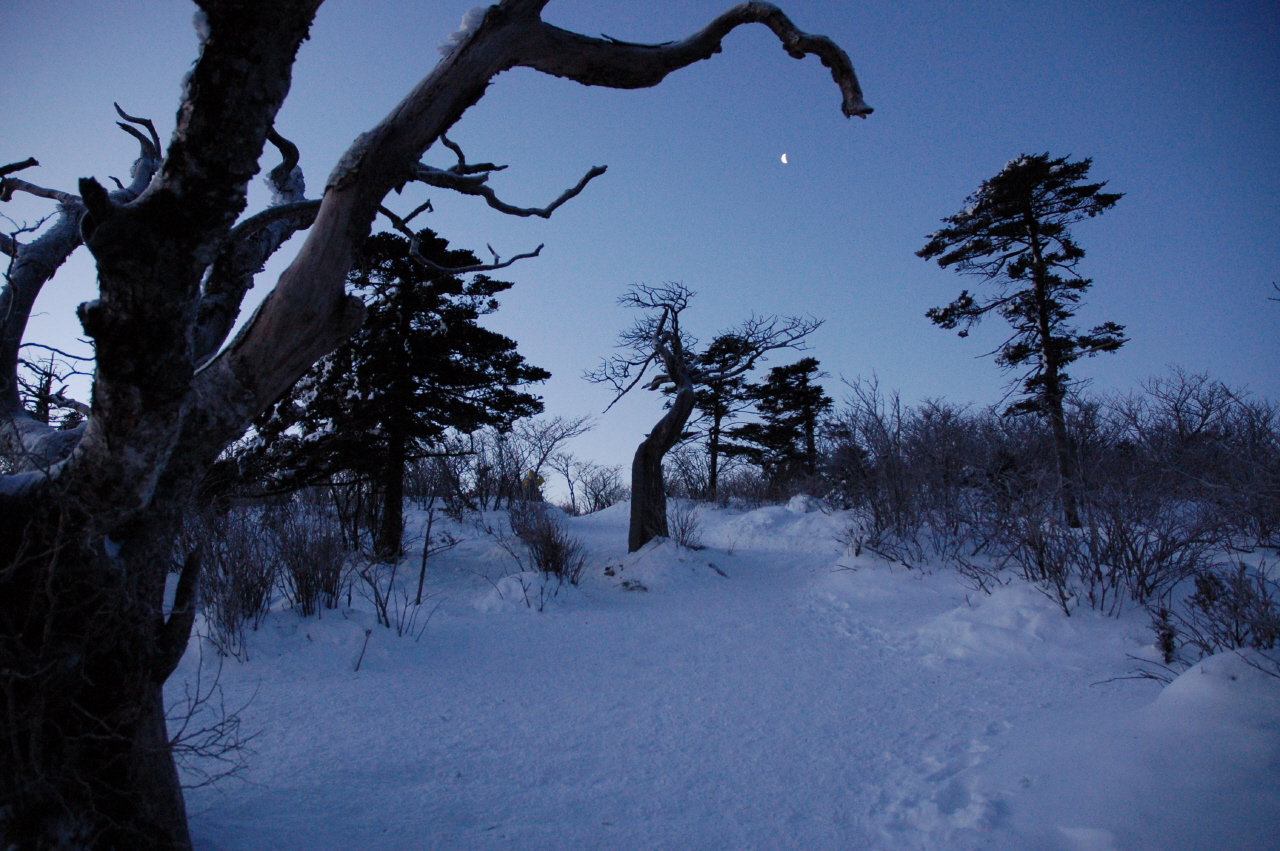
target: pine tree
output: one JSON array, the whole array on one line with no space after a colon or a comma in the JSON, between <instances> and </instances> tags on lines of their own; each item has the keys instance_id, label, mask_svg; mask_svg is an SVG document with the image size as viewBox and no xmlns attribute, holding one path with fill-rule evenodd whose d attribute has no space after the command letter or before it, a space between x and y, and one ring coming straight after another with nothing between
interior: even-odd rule
<instances>
[{"instance_id":1,"label":"pine tree","mask_svg":"<svg viewBox=\"0 0 1280 851\"><path fill-rule=\"evenodd\" d=\"M467 281L458 276L433 272L409 258L409 240L386 232L370 237L348 283L366 302L367 314L361 331L320 362L255 423L258 437L250 463L281 487L292 488L323 481L342 471L374 484L380 506L374 551L387 558L400 553L405 466L410 460L431 453L450 429L467 434L487 425L504 429L517 419L542 412L542 400L516 388L547 379L550 373L526 363L511 339L477 325L477 319L498 309L497 295L513 285L478 274ZM426 229L419 234L419 253L439 266L458 267L478 262L470 251L448 249L448 242Z\"/></svg>"},{"instance_id":2,"label":"pine tree","mask_svg":"<svg viewBox=\"0 0 1280 851\"><path fill-rule=\"evenodd\" d=\"M734 370L747 354L747 341L738 335L727 333L718 336L700 353L693 355L694 370L706 378L695 388L694 407L698 419L691 423L682 436L682 440L705 441L708 460L708 472L705 498L714 501L717 497L721 459L728 454L728 429L731 422L751 408L752 402L749 392L749 385L744 374L734 374ZM664 392L675 393L673 384L662 387Z\"/></svg>"},{"instance_id":3,"label":"pine tree","mask_svg":"<svg viewBox=\"0 0 1280 851\"><path fill-rule=\"evenodd\" d=\"M1068 324L1092 280L1078 276L1075 268L1086 253L1072 238L1070 226L1109 210L1123 195L1101 192L1106 183L1085 183L1093 160L1052 159L1046 154L1018 156L967 198L964 210L942 220L946 226L930 235L928 243L916 254L989 283L994 291L979 299L965 289L952 304L926 312L929 319L946 330L959 327L961 336L993 310L1010 324L1014 332L997 351L997 364L1008 370L1027 369L1019 380L1021 395L1005 412L1012 415L1035 414L1050 422L1059 479L1059 491L1068 525L1080 526L1073 471L1065 425L1064 400L1070 385L1066 367L1083 356L1116 351L1126 342L1123 326L1107 321L1082 334Z\"/></svg>"},{"instance_id":4,"label":"pine tree","mask_svg":"<svg viewBox=\"0 0 1280 851\"><path fill-rule=\"evenodd\" d=\"M816 358L808 357L791 364L772 368L762 383L749 386L748 392L761 419L757 422L747 423L730 430L730 437L736 442L728 449L731 454L743 455L763 469L770 482L775 485L800 475L812 477L816 473L817 461L816 433L820 416L832 408L833 402L815 380L823 376Z\"/></svg>"}]
</instances>

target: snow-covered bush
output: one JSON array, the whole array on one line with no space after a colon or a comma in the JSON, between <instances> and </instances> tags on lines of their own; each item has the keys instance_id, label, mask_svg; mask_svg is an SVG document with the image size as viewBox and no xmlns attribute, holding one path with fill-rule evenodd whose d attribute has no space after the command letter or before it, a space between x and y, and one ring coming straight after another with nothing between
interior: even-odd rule
<instances>
[{"instance_id":1,"label":"snow-covered bush","mask_svg":"<svg viewBox=\"0 0 1280 851\"><path fill-rule=\"evenodd\" d=\"M1238 633L1238 611L1268 611L1262 585L1229 578L1223 567L1235 549L1274 545L1280 525L1280 408L1202 376L1176 371L1145 383L1142 394L1107 398L1075 396L1068 400L1068 436L1078 480L1073 483L1082 526L1073 529L1065 520L1048 424L1034 416L1006 416L997 409L966 409L933 400L909 407L871 382L856 382L843 408L828 421L825 438L827 499L850 510L850 524L842 539L853 553L866 549L909 565L928 563L953 565L984 590L996 585L1002 572L1014 571L1040 586L1068 612L1078 604L1115 614L1127 604L1149 607L1167 643L1175 630L1184 653L1208 653L1236 645L1224 637ZM1193 576L1200 585L1196 596L1168 603ZM1208 598L1238 602L1207 605Z\"/></svg>"},{"instance_id":2,"label":"snow-covered bush","mask_svg":"<svg viewBox=\"0 0 1280 851\"><path fill-rule=\"evenodd\" d=\"M1177 607L1152 607L1153 625L1160 640L1166 663L1182 662L1193 663L1200 658L1229 650L1249 649L1260 651L1254 658L1264 662L1258 667L1270 674L1280 677L1280 611L1280 584L1271 575L1265 563L1254 566L1238 563L1231 566L1201 570L1194 577L1194 592Z\"/></svg>"},{"instance_id":3,"label":"snow-covered bush","mask_svg":"<svg viewBox=\"0 0 1280 851\"><path fill-rule=\"evenodd\" d=\"M590 464L581 476L580 483L583 504L580 509L581 513L588 514L600 511L629 498L630 492L628 487L623 483L620 466L605 466Z\"/></svg>"}]
</instances>

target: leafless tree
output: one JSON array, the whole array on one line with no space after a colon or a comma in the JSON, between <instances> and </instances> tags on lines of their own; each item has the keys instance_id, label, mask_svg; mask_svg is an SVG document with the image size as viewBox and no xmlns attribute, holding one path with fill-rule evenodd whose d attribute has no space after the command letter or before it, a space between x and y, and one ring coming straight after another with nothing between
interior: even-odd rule
<instances>
[{"instance_id":1,"label":"leafless tree","mask_svg":"<svg viewBox=\"0 0 1280 851\"><path fill-rule=\"evenodd\" d=\"M694 293L681 283L667 283L660 286L639 285L620 298L621 303L647 312L620 336L618 346L622 351L585 376L590 380L613 385L616 391L614 403L640 384L652 370L647 389L666 388L674 393L667 411L636 451L632 464L631 507L628 547L633 553L655 537L669 537L662 464L663 457L680 440L695 405L697 386L726 381L751 371L768 352L782 348L803 348L803 339L822 324L820 320L809 318L752 317L717 336L717 341L735 340L734 356L707 361L697 358L697 341L681 329L681 317Z\"/></svg>"},{"instance_id":2,"label":"leafless tree","mask_svg":"<svg viewBox=\"0 0 1280 851\"><path fill-rule=\"evenodd\" d=\"M581 513L588 514L603 510L629 497L629 492L621 477L622 466L604 466L591 463L581 473L582 502Z\"/></svg>"},{"instance_id":3,"label":"leafless tree","mask_svg":"<svg viewBox=\"0 0 1280 851\"><path fill-rule=\"evenodd\" d=\"M163 612L164 588L176 532L204 475L221 451L316 361L359 327L363 305L343 288L347 273L388 193L415 179L468 192L509 213L483 185L485 170L424 170L418 160L482 95L495 74L521 66L591 85L636 89L657 84L670 72L716 54L726 33L745 23L764 23L793 57L818 56L841 88L845 116L868 114L848 57L832 41L800 32L777 7L743 2L684 40L645 46L570 33L540 20L546 0L506 0L470 16L434 69L375 127L358 137L332 171L318 200L305 200L293 149L272 128L290 86L291 68L322 0L198 0L199 55L185 81L173 136L165 149L150 122L122 114L122 125L142 146L128 183L110 192L94 179L81 179L78 194L36 186L13 176L35 160L0 168L0 199L20 191L51 200L59 212L37 238L0 238L0 251L12 259L0 295L0 440L11 471L0 480L0 729L5 732L0 772L0 847L189 849L183 798L166 735L161 688L183 654L192 625L197 559L187 559L172 608ZM78 308L85 334L94 340L96 362L90 415L76 430L56 430L30 416L19 403L14 372L27 317L43 285L82 242L96 261L100 296ZM223 346L253 275L290 234L310 228L292 263L242 330ZM286 160L268 178L277 195L272 207L243 219L247 187L270 139Z\"/></svg>"},{"instance_id":4,"label":"leafless tree","mask_svg":"<svg viewBox=\"0 0 1280 851\"><path fill-rule=\"evenodd\" d=\"M591 430L595 425L588 416L582 416L574 418L557 416L548 418L532 418L518 421L512 429L520 458L521 483L527 485L529 490L533 490L533 485L543 479L543 470L549 466L556 469L550 462L566 442ZM533 493L524 493L523 498L537 495Z\"/></svg>"}]
</instances>

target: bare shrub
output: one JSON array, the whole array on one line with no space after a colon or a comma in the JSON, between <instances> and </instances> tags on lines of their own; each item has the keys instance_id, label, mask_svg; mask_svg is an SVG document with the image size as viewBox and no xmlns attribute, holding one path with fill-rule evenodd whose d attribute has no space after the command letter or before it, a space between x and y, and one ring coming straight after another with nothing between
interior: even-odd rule
<instances>
[{"instance_id":1,"label":"bare shrub","mask_svg":"<svg viewBox=\"0 0 1280 851\"><path fill-rule=\"evenodd\" d=\"M1197 572L1194 579L1194 593L1179 601L1147 606L1165 665L1191 665L1201 657L1226 651L1249 649L1257 652L1244 658L1253 666L1272 676L1280 677L1280 613L1280 583L1272 578L1265 561L1253 567L1238 561L1235 565L1222 565ZM1173 675L1143 670L1143 675L1167 681Z\"/></svg>"},{"instance_id":2,"label":"bare shrub","mask_svg":"<svg viewBox=\"0 0 1280 851\"><path fill-rule=\"evenodd\" d=\"M668 497L680 497L692 499L702 498L709 492L710 474L710 465L709 456L704 446L693 440L688 440L675 446L665 454L662 460L664 486Z\"/></svg>"},{"instance_id":3,"label":"bare shrub","mask_svg":"<svg viewBox=\"0 0 1280 851\"><path fill-rule=\"evenodd\" d=\"M223 655L219 654L218 666L211 677L206 674L203 647L200 647L194 681L183 682L183 696L166 704L166 716L170 750L183 778L183 787L190 789L211 785L226 778L240 775L248 766L248 759L253 753L249 745L255 735L244 732L241 714L253 698L236 709L229 709L220 683Z\"/></svg>"},{"instance_id":4,"label":"bare shrub","mask_svg":"<svg viewBox=\"0 0 1280 851\"><path fill-rule=\"evenodd\" d=\"M586 562L586 550L581 540L570 534L565 523L556 510L544 503L525 501L511 503L508 514L512 532L527 550L530 566L539 572L577 586Z\"/></svg>"},{"instance_id":5,"label":"bare shrub","mask_svg":"<svg viewBox=\"0 0 1280 851\"><path fill-rule=\"evenodd\" d=\"M621 466L602 466L593 464L591 470L584 475L581 481L583 500L582 513L588 514L603 510L629 498L630 492L623 480Z\"/></svg>"},{"instance_id":6,"label":"bare shrub","mask_svg":"<svg viewBox=\"0 0 1280 851\"><path fill-rule=\"evenodd\" d=\"M1079 573L1083 592L1093 608L1115 611L1125 596L1141 605L1158 598L1185 579L1210 568L1227 541L1222 527L1204 506L1152 499L1150 494L1104 494L1090 494L1086 510L1085 531Z\"/></svg>"},{"instance_id":7,"label":"bare shrub","mask_svg":"<svg viewBox=\"0 0 1280 851\"><path fill-rule=\"evenodd\" d=\"M542 499L541 486L552 459L568 441L590 430L593 426L589 418L537 417L517 421L509 431L483 429L450 442L445 451L448 456L439 460L442 485L446 493L446 506L454 516L460 517L471 511L497 509L512 502Z\"/></svg>"},{"instance_id":8,"label":"bare shrub","mask_svg":"<svg viewBox=\"0 0 1280 851\"><path fill-rule=\"evenodd\" d=\"M701 538L701 528L698 516L698 504L692 499L674 499L668 502L668 525L672 539L680 546L693 550L703 549Z\"/></svg>"},{"instance_id":9,"label":"bare shrub","mask_svg":"<svg viewBox=\"0 0 1280 851\"><path fill-rule=\"evenodd\" d=\"M302 617L309 617L324 608L337 608L347 581L347 552L343 544L343 535L336 519L318 500L300 498L285 506L270 512L266 518L274 534L274 542L281 567L280 577L283 593Z\"/></svg>"},{"instance_id":10,"label":"bare shrub","mask_svg":"<svg viewBox=\"0 0 1280 851\"><path fill-rule=\"evenodd\" d=\"M995 409L970 410L931 400L910 408L893 396L881 394L874 381L854 383L844 408L826 424L828 499L853 511L843 540L854 552L864 549L908 564L936 559L952 564L981 587L990 587L1000 571L1012 568L1042 587L1067 611L1076 601L1114 613L1126 600L1145 606L1188 577L1212 566L1230 547L1266 543L1273 503L1270 471L1277 441L1276 406L1259 403L1206 378L1175 371L1170 377L1148 381L1144 395L1107 400L1070 397L1067 423L1082 529L1070 529L1057 522L1059 491L1048 426L1038 418L1001 416Z\"/></svg>"},{"instance_id":11,"label":"bare shrub","mask_svg":"<svg viewBox=\"0 0 1280 851\"><path fill-rule=\"evenodd\" d=\"M422 538L422 548L416 592L414 603L415 607L423 603L423 591L428 561L431 556L452 549L460 544L461 540L448 531L433 531L438 517L435 507L430 507L427 512L427 516Z\"/></svg>"},{"instance_id":12,"label":"bare shrub","mask_svg":"<svg viewBox=\"0 0 1280 851\"><path fill-rule=\"evenodd\" d=\"M563 476L569 491L569 502L560 508L572 516L594 513L605 509L627 498L629 491L622 479L620 466L604 466L591 462L580 461L568 453L558 453L550 459L549 466Z\"/></svg>"},{"instance_id":13,"label":"bare shrub","mask_svg":"<svg viewBox=\"0 0 1280 851\"><path fill-rule=\"evenodd\" d=\"M1141 461L1145 476L1159 479L1159 487L1165 494L1216 508L1223 522L1245 541L1271 547L1280 540L1280 409L1274 402L1252 398L1246 392L1229 387L1204 375L1173 369L1168 375L1154 377L1143 384L1143 392L1112 401L1112 416L1124 427L1123 444L1129 455Z\"/></svg>"},{"instance_id":14,"label":"bare shrub","mask_svg":"<svg viewBox=\"0 0 1280 851\"><path fill-rule=\"evenodd\" d=\"M187 534L199 540L202 554L201 601L208 626L207 637L221 653L246 662L248 656L245 634L246 626L256 630L270 606L279 570L279 560L271 532L262 522L260 510L239 505L222 514L207 514L192 521L195 528Z\"/></svg>"},{"instance_id":15,"label":"bare shrub","mask_svg":"<svg viewBox=\"0 0 1280 851\"><path fill-rule=\"evenodd\" d=\"M919 558L918 534L925 521L918 500L921 490L909 464L903 408L897 394L882 396L876 381L850 383L851 394L842 411L830 420L826 429L828 437L839 449L825 467L837 501L856 512L849 534L860 548L878 549L886 548L909 553Z\"/></svg>"},{"instance_id":16,"label":"bare shrub","mask_svg":"<svg viewBox=\"0 0 1280 851\"><path fill-rule=\"evenodd\" d=\"M907 564L935 559L964 560L986 549L1005 530L997 518L1007 514L1007 507L994 504L999 498L1010 504L1026 488L1015 480L1025 473L1021 457L1007 449L1009 426L989 409L977 411L931 399L914 408L903 406L896 394L883 395L874 380L851 383L851 394L838 414L827 421L823 435L827 460L823 470L828 502L851 510L851 522L842 539L855 551L866 549Z\"/></svg>"},{"instance_id":17,"label":"bare shrub","mask_svg":"<svg viewBox=\"0 0 1280 851\"><path fill-rule=\"evenodd\" d=\"M770 502L772 498L772 491L765 475L761 470L748 464L742 463L731 466L727 464L722 467L717 488L717 503L722 507L757 508Z\"/></svg>"},{"instance_id":18,"label":"bare shrub","mask_svg":"<svg viewBox=\"0 0 1280 851\"><path fill-rule=\"evenodd\" d=\"M412 635L416 640L420 639L441 601L424 614L423 603L432 596L422 597L420 588L416 600L398 579L401 560L386 562L366 556L361 558L355 572L363 582L361 589L362 595L373 604L377 623L395 632L398 637Z\"/></svg>"}]
</instances>

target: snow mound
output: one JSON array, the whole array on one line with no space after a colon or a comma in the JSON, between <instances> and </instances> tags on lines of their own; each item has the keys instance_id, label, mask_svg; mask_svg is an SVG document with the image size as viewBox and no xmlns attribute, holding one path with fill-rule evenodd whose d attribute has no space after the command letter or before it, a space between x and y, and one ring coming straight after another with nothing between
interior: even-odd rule
<instances>
[{"instance_id":1,"label":"snow mound","mask_svg":"<svg viewBox=\"0 0 1280 851\"><path fill-rule=\"evenodd\" d=\"M801 495L792 498L786 506L766 506L752 510L704 508L698 515L704 543L709 546L732 551L744 549L778 552L783 551L838 556L844 549L837 539L848 524L847 512L823 512L818 502L810 497Z\"/></svg>"},{"instance_id":2,"label":"snow mound","mask_svg":"<svg viewBox=\"0 0 1280 851\"><path fill-rule=\"evenodd\" d=\"M624 592L665 592L689 587L723 582L730 577L724 567L717 563L715 554L708 551L687 549L668 539L657 539L636 552L610 562L605 571L606 581Z\"/></svg>"},{"instance_id":3,"label":"snow mound","mask_svg":"<svg viewBox=\"0 0 1280 851\"><path fill-rule=\"evenodd\" d=\"M918 630L919 644L932 655L944 659L964 660L979 657L1014 654L1025 655L1049 641L1060 641L1069 637L1073 626L1053 602L1030 586L1020 583L995 588L990 595L974 594L966 605L960 606L938 617Z\"/></svg>"},{"instance_id":4,"label":"snow mound","mask_svg":"<svg viewBox=\"0 0 1280 851\"><path fill-rule=\"evenodd\" d=\"M1235 727L1250 728L1280 727L1280 679L1267 673L1269 659L1251 651L1229 651L1205 658L1184 672L1165 688L1148 711L1153 722L1184 726L1211 717L1216 717Z\"/></svg>"}]
</instances>

